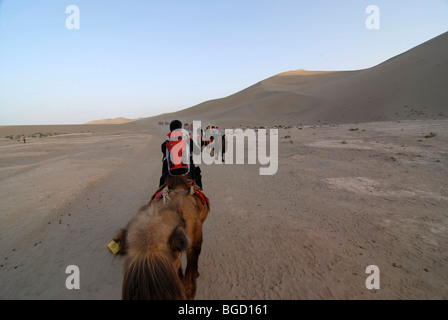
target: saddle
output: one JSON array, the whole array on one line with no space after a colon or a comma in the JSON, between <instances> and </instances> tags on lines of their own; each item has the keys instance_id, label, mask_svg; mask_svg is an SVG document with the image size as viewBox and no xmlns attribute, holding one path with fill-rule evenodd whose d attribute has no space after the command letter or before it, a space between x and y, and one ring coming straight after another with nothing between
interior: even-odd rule
<instances>
[{"instance_id":1,"label":"saddle","mask_svg":"<svg viewBox=\"0 0 448 320\"><path fill-rule=\"evenodd\" d=\"M170 188L166 183L159 188L151 198L150 202L155 201L159 201L157 200L163 199L163 200L165 204L166 200L172 200L169 196L170 191L171 192L184 192L198 197L204 206L209 206L209 204L205 195L201 189L192 181L193 182L190 182L188 186L189 190L180 190L182 191L174 190L170 189Z\"/></svg>"}]
</instances>

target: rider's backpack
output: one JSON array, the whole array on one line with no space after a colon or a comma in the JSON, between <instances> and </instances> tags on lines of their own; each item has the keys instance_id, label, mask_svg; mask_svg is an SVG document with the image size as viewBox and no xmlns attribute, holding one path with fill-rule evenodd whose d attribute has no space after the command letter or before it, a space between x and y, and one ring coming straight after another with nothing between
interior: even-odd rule
<instances>
[{"instance_id":1,"label":"rider's backpack","mask_svg":"<svg viewBox=\"0 0 448 320\"><path fill-rule=\"evenodd\" d=\"M190 159L191 155L190 148L190 139L188 133L184 130L177 129L171 132L167 135L166 146L166 153L165 158L167 162L168 170L169 174L173 176L179 176L186 175L190 173Z\"/></svg>"}]
</instances>

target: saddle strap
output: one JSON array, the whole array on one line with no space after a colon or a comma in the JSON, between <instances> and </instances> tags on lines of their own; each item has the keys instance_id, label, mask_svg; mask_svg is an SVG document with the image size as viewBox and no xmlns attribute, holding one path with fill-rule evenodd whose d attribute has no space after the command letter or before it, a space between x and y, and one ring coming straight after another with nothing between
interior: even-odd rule
<instances>
[{"instance_id":1,"label":"saddle strap","mask_svg":"<svg viewBox=\"0 0 448 320\"><path fill-rule=\"evenodd\" d=\"M207 202L204 194L200 191L196 189L194 191L194 195L196 195L201 201L204 206L207 205Z\"/></svg>"}]
</instances>

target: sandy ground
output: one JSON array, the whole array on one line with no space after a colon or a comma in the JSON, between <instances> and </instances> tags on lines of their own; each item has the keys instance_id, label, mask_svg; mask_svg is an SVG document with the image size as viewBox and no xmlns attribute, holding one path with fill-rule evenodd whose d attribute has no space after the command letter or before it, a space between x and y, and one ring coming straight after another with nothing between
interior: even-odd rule
<instances>
[{"instance_id":1,"label":"sandy ground","mask_svg":"<svg viewBox=\"0 0 448 320\"><path fill-rule=\"evenodd\" d=\"M259 176L259 165L202 165L204 189L211 202L212 209L204 226L204 242L199 264L197 299L448 299L448 120L418 120L283 128L279 129L279 170L275 176ZM161 168L160 144L162 133L155 130L138 130L128 127L119 131L90 129L74 130L58 136L28 139L27 144L3 138L8 128L2 127L0 142L0 299L120 299L123 259L111 255L106 246L117 230L125 224L149 198L157 186ZM78 265L81 275L81 290L67 290L65 268L70 265ZM380 290L367 290L365 268L376 264L380 270ZM425 138L430 132L436 133L435 137Z\"/></svg>"}]
</instances>

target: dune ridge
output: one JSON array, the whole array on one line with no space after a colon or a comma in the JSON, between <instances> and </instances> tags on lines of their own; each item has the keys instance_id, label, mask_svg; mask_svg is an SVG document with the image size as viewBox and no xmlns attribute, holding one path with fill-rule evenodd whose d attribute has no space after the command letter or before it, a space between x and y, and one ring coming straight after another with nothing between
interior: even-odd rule
<instances>
[{"instance_id":1,"label":"dune ridge","mask_svg":"<svg viewBox=\"0 0 448 320\"><path fill-rule=\"evenodd\" d=\"M303 69L285 72L272 76L228 97L207 101L187 109L169 114L138 120L137 123L149 123L159 119L180 118L186 121L199 120L217 122L227 126L256 125L338 123L418 119L446 119L448 115L448 99L448 91L445 86L448 81L448 32L439 36L371 68L352 71L308 71Z\"/></svg>"},{"instance_id":2,"label":"dune ridge","mask_svg":"<svg viewBox=\"0 0 448 320\"><path fill-rule=\"evenodd\" d=\"M122 117L116 117L118 118L111 119L107 119L95 120L85 123L85 125L89 125L108 124L123 124L133 122L139 119L130 119Z\"/></svg>"}]
</instances>

